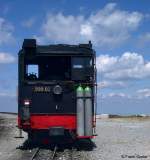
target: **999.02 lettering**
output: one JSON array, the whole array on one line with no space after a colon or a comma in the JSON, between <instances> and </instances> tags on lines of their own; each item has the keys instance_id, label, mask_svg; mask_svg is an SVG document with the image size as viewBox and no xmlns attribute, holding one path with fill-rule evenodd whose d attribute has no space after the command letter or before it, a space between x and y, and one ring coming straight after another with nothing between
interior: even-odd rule
<instances>
[{"instance_id":1,"label":"999.02 lettering","mask_svg":"<svg viewBox=\"0 0 150 160\"><path fill-rule=\"evenodd\" d=\"M33 91L36 92L50 92L50 87L46 86L37 86L33 88Z\"/></svg>"}]
</instances>

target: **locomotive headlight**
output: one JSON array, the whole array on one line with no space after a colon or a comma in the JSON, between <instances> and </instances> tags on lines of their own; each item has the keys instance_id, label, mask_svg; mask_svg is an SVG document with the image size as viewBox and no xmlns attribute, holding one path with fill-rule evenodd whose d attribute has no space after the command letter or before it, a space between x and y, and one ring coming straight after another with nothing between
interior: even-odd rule
<instances>
[{"instance_id":1,"label":"locomotive headlight","mask_svg":"<svg viewBox=\"0 0 150 160\"><path fill-rule=\"evenodd\" d=\"M29 106L30 104L30 100L24 100L24 104L25 106Z\"/></svg>"},{"instance_id":2,"label":"locomotive headlight","mask_svg":"<svg viewBox=\"0 0 150 160\"><path fill-rule=\"evenodd\" d=\"M26 98L23 102L24 106L22 106L22 120L28 121L30 118L30 110L31 100L27 99Z\"/></svg>"},{"instance_id":3,"label":"locomotive headlight","mask_svg":"<svg viewBox=\"0 0 150 160\"><path fill-rule=\"evenodd\" d=\"M54 94L58 95L62 94L62 87L60 85L56 85L55 87L54 85L53 92Z\"/></svg>"}]
</instances>

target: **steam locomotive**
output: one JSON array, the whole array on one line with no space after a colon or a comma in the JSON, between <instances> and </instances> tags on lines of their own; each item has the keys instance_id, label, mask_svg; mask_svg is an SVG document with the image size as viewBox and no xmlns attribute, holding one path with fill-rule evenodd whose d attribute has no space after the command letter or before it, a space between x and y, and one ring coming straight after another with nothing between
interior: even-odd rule
<instances>
[{"instance_id":1,"label":"steam locomotive","mask_svg":"<svg viewBox=\"0 0 150 160\"><path fill-rule=\"evenodd\" d=\"M95 134L96 122L96 75L95 52L92 48L90 40L88 44L70 45L66 44L48 45L37 45L36 40L34 39L24 39L23 43L22 48L19 52L18 57L18 127L28 133L29 139L38 139L39 137L43 140L46 139L50 141L54 139L61 140L64 138L70 138L75 140L80 139L89 139L93 138Z\"/></svg>"}]
</instances>

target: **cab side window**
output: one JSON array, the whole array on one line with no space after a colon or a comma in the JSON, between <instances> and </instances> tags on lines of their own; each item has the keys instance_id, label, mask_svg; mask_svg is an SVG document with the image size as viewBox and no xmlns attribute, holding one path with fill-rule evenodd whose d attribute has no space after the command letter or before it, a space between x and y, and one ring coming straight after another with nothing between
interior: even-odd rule
<instances>
[{"instance_id":1,"label":"cab side window","mask_svg":"<svg viewBox=\"0 0 150 160\"><path fill-rule=\"evenodd\" d=\"M38 65L32 64L28 64L26 67L26 76L28 80L34 80L39 78L39 69Z\"/></svg>"},{"instance_id":2,"label":"cab side window","mask_svg":"<svg viewBox=\"0 0 150 160\"><path fill-rule=\"evenodd\" d=\"M92 63L92 58L88 57L73 57L72 60L72 80L80 80L78 81L83 80L88 80L91 75L92 71L91 73Z\"/></svg>"}]
</instances>

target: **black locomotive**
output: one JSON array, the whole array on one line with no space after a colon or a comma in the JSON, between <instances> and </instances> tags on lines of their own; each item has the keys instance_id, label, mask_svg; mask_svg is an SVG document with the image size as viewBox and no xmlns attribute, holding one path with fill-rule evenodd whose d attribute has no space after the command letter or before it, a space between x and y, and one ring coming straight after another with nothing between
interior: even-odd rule
<instances>
[{"instance_id":1,"label":"black locomotive","mask_svg":"<svg viewBox=\"0 0 150 160\"><path fill-rule=\"evenodd\" d=\"M42 134L43 139L50 141L55 137L70 137L74 139L87 138L93 138L95 133L96 113L96 73L95 56L95 52L92 48L91 41L87 44L71 45L66 44L48 45L37 45L35 39L25 39L23 43L22 48L19 52L18 57L19 64L18 67L19 74L18 87L18 127L28 133L29 138L33 139L38 136Z\"/></svg>"}]
</instances>

